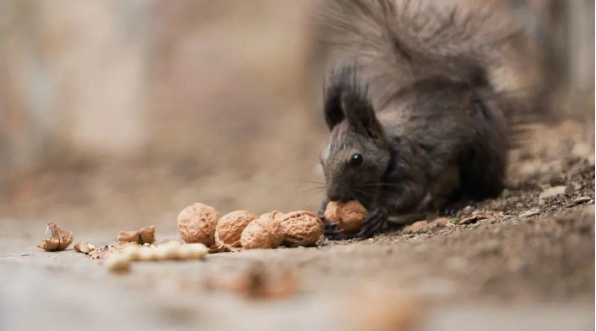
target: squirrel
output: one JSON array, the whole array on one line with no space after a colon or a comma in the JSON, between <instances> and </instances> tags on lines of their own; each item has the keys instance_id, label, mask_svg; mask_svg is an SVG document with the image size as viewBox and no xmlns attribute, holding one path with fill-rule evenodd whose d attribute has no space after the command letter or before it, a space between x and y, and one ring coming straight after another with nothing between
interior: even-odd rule
<instances>
[{"instance_id":1,"label":"squirrel","mask_svg":"<svg viewBox=\"0 0 596 331\"><path fill-rule=\"evenodd\" d=\"M425 208L444 210L460 201L481 200L499 195L504 187L509 152L518 142L521 129L533 112L527 100L499 88L493 80L493 72L498 68L505 49L509 51L522 44L520 31L507 25L486 27L492 15L485 11L460 12L458 7L439 6L420 1L378 0L328 0L320 3L315 16L321 39L331 51L334 64L327 75L323 96L324 117L330 132L329 142L320 157L326 182L326 196L318 213L325 224L325 236L332 240L356 237L367 238L386 228L389 216L406 214ZM368 214L360 231L355 234L344 234L332 223L325 221L324 212L329 201L344 201L357 200L367 208Z\"/></svg>"}]
</instances>

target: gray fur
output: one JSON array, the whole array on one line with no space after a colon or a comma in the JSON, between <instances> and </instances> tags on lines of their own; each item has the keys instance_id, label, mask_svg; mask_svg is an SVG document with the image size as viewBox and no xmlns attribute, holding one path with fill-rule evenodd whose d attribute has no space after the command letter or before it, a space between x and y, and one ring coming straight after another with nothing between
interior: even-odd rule
<instances>
[{"instance_id":1,"label":"gray fur","mask_svg":"<svg viewBox=\"0 0 596 331\"><path fill-rule=\"evenodd\" d=\"M475 200L497 195L502 190L507 162L507 154L514 141L515 126L526 109L520 101L495 91L488 78L488 71L497 66L500 47L520 35L510 30L486 33L480 27L489 19L487 15L477 12L462 15L455 9L445 12L419 1L373 0L333 0L323 2L319 11L320 35L332 50L335 63L325 90L325 117L331 133L329 144L322 156L329 200L359 200L369 209L369 215L359 236L367 237L384 228L389 215L408 213L421 208L424 199L430 195L433 208L440 208L456 197L464 195ZM364 163L358 167L350 166L349 160L356 152L364 156ZM329 224L325 234L336 239L346 237Z\"/></svg>"}]
</instances>

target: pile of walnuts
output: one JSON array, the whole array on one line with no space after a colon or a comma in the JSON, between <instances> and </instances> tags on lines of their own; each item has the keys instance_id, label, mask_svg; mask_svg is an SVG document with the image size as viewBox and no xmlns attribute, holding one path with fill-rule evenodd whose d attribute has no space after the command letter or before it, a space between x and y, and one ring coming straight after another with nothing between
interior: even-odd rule
<instances>
[{"instance_id":1,"label":"pile of walnuts","mask_svg":"<svg viewBox=\"0 0 596 331\"><path fill-rule=\"evenodd\" d=\"M259 215L243 210L234 211L221 217L213 207L198 202L181 211L178 217L178 228L182 239L187 243L202 243L218 251L233 251L241 248L248 249L263 249L276 248L282 245L293 247L300 246L312 246L316 244L323 232L323 223L314 213L307 211L297 211L284 214L277 211Z\"/></svg>"},{"instance_id":2,"label":"pile of walnuts","mask_svg":"<svg viewBox=\"0 0 596 331\"><path fill-rule=\"evenodd\" d=\"M277 211L259 215L243 210L234 211L220 217L216 209L199 202L187 207L180 212L177 222L181 238L187 243L201 243L212 248L211 251L235 251L241 249L273 249L282 245L290 247L307 246L314 246L323 234L324 226L322 221L313 213L309 211L296 211L285 214ZM356 231L361 227L367 211L360 203L352 201L345 203L329 203L325 216L328 221L338 223L340 230L347 233Z\"/></svg>"}]
</instances>

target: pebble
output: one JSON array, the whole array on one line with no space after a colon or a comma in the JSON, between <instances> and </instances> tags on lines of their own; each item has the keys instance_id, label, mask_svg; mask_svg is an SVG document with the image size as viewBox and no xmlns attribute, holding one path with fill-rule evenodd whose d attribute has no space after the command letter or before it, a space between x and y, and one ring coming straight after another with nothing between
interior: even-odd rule
<instances>
[{"instance_id":1,"label":"pebble","mask_svg":"<svg viewBox=\"0 0 596 331\"><path fill-rule=\"evenodd\" d=\"M448 226L448 224L450 224L449 220L450 219L442 217L444 218L439 218L434 220L431 224L435 224L436 227L441 227Z\"/></svg>"},{"instance_id":2,"label":"pebble","mask_svg":"<svg viewBox=\"0 0 596 331\"><path fill-rule=\"evenodd\" d=\"M542 192L539 197L540 201L548 198L554 197L558 195L564 194L566 190L566 186L556 186L547 189L543 191Z\"/></svg>"},{"instance_id":3,"label":"pebble","mask_svg":"<svg viewBox=\"0 0 596 331\"><path fill-rule=\"evenodd\" d=\"M466 207L462 209L461 214L464 215L469 215L475 210L474 207L470 206L466 206Z\"/></svg>"},{"instance_id":4,"label":"pebble","mask_svg":"<svg viewBox=\"0 0 596 331\"><path fill-rule=\"evenodd\" d=\"M402 233L415 233L421 230L429 223L426 221L418 221L406 227L402 230Z\"/></svg>"},{"instance_id":5,"label":"pebble","mask_svg":"<svg viewBox=\"0 0 596 331\"><path fill-rule=\"evenodd\" d=\"M540 213L539 210L529 210L519 215L520 218L524 218L538 215Z\"/></svg>"},{"instance_id":6,"label":"pebble","mask_svg":"<svg viewBox=\"0 0 596 331\"><path fill-rule=\"evenodd\" d=\"M577 191L581 189L582 189L582 184L578 182L572 182L572 184L571 184L574 190Z\"/></svg>"},{"instance_id":7,"label":"pebble","mask_svg":"<svg viewBox=\"0 0 596 331\"><path fill-rule=\"evenodd\" d=\"M475 223L480 220L487 219L487 217L478 215L473 216L469 217L468 217L460 221L459 225L463 225Z\"/></svg>"},{"instance_id":8,"label":"pebble","mask_svg":"<svg viewBox=\"0 0 596 331\"><path fill-rule=\"evenodd\" d=\"M592 199L588 197L579 197L573 200L574 204L580 204L588 202Z\"/></svg>"}]
</instances>

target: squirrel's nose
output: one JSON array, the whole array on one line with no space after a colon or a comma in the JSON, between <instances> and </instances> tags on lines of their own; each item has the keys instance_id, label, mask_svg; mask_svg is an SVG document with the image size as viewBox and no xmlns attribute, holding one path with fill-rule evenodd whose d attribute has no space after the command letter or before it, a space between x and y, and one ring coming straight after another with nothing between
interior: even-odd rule
<instances>
[{"instance_id":1,"label":"squirrel's nose","mask_svg":"<svg viewBox=\"0 0 596 331\"><path fill-rule=\"evenodd\" d=\"M344 197L340 188L334 185L330 185L327 190L327 196L328 200L333 201L339 201L343 199Z\"/></svg>"},{"instance_id":2,"label":"squirrel's nose","mask_svg":"<svg viewBox=\"0 0 596 331\"><path fill-rule=\"evenodd\" d=\"M336 201L340 200L341 196L337 193L328 193L328 200L332 201Z\"/></svg>"}]
</instances>

